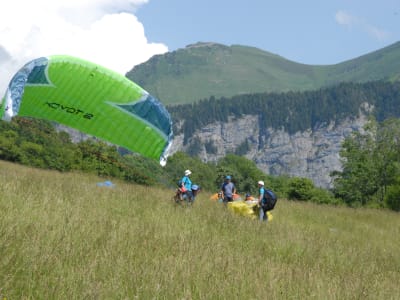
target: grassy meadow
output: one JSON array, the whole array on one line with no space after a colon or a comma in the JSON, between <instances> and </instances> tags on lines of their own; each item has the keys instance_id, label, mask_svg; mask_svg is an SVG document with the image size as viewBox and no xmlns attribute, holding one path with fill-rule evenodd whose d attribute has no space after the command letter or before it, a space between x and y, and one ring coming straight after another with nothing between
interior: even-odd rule
<instances>
[{"instance_id":1,"label":"grassy meadow","mask_svg":"<svg viewBox=\"0 0 400 300\"><path fill-rule=\"evenodd\" d=\"M271 222L264 223L231 213L223 206L209 200L210 193L202 190L192 208L176 207L171 199L173 190L129 184L113 180L114 188L96 186L106 179L79 173L63 173L35 169L0 161L0 299L246 299L400 299L400 214L388 211L325 206L308 203L279 200Z\"/></svg>"}]
</instances>

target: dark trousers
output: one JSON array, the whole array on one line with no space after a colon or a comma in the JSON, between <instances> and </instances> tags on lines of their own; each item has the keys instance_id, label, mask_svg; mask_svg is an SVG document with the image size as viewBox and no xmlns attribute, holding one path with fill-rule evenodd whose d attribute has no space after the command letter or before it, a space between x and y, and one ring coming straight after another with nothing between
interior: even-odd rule
<instances>
[{"instance_id":1,"label":"dark trousers","mask_svg":"<svg viewBox=\"0 0 400 300\"><path fill-rule=\"evenodd\" d=\"M231 202L233 202L233 197L230 197L224 196L224 203Z\"/></svg>"}]
</instances>

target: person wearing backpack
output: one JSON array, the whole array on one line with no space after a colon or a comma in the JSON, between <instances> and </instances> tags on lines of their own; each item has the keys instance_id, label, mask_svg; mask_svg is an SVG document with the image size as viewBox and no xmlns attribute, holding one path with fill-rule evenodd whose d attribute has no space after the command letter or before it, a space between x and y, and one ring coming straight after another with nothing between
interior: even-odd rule
<instances>
[{"instance_id":1,"label":"person wearing backpack","mask_svg":"<svg viewBox=\"0 0 400 300\"><path fill-rule=\"evenodd\" d=\"M265 188L264 183L263 181L258 181L259 191L259 197L258 201L259 209L259 217L260 221L268 221L268 219L269 215L272 219L272 215L268 213L269 211L273 210L275 206L278 199L276 195L272 190L268 189Z\"/></svg>"},{"instance_id":2,"label":"person wearing backpack","mask_svg":"<svg viewBox=\"0 0 400 300\"><path fill-rule=\"evenodd\" d=\"M259 195L258 199L259 211L259 220L262 221L268 221L268 216L266 212L263 207L264 205L265 207L265 198L264 196L265 192L264 185L264 181L260 181L262 180L258 181L258 185Z\"/></svg>"}]
</instances>

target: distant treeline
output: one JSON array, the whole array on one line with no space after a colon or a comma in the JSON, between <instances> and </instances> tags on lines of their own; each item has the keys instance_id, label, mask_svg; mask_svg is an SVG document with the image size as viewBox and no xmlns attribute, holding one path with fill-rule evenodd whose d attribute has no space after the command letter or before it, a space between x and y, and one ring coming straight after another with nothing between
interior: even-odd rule
<instances>
[{"instance_id":1,"label":"distant treeline","mask_svg":"<svg viewBox=\"0 0 400 300\"><path fill-rule=\"evenodd\" d=\"M142 184L155 184L157 181L153 173L146 171L151 168L151 163L157 166L157 162L148 161L139 156L121 156L118 152L116 146L111 146L105 143L91 139L77 143L73 143L68 133L64 132L57 132L52 124L48 121L42 120L19 117L14 117L11 122L0 121L0 159L31 166L41 168L62 171L80 171L92 173L104 177L112 177Z\"/></svg>"},{"instance_id":2,"label":"distant treeline","mask_svg":"<svg viewBox=\"0 0 400 300\"><path fill-rule=\"evenodd\" d=\"M229 117L240 117L244 115L258 115L260 122L260 127L265 128L284 129L290 133L312 129L321 124L325 124L332 121L339 122L348 117L355 117L359 115L361 103L369 104L362 109L368 110L373 107L372 113L378 122L391 117L400 117L400 82L375 81L366 83L342 83L335 86L314 91L300 92L248 94L240 95L230 98L219 98L211 97L192 104L169 106L168 109L174 121L184 121L183 126L173 128L175 133L184 133L184 144L186 144L195 131L213 122L227 122Z\"/></svg>"}]
</instances>

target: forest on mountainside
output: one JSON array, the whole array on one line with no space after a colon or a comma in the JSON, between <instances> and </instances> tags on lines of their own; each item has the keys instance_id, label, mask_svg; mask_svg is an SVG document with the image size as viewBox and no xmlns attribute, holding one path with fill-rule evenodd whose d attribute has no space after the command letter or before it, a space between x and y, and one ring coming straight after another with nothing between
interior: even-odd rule
<instances>
[{"instance_id":1,"label":"forest on mountainside","mask_svg":"<svg viewBox=\"0 0 400 300\"><path fill-rule=\"evenodd\" d=\"M300 131L312 129L321 124L325 124L332 121L337 122L349 117L355 117L359 115L360 109L364 109L366 114L371 113L379 122L391 117L400 117L400 82L375 81L366 83L341 83L335 86L314 91L278 93L268 93L240 95L229 98L219 98L211 97L191 104L177 105L167 107L175 123L184 122L181 127L174 126L174 134L184 133L184 145L188 142L196 130L214 122L227 122L229 117L239 117L243 115L258 115L262 125L266 128L283 129L291 134Z\"/></svg>"}]
</instances>

